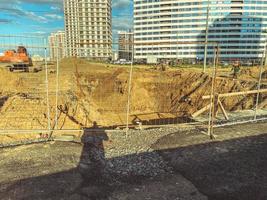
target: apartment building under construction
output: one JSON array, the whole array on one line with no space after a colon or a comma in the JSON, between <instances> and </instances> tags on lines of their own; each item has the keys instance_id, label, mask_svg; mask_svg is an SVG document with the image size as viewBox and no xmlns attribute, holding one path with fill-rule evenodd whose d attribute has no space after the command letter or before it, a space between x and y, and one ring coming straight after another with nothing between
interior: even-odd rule
<instances>
[{"instance_id":1,"label":"apartment building under construction","mask_svg":"<svg viewBox=\"0 0 267 200\"><path fill-rule=\"evenodd\" d=\"M66 51L65 44L65 32L63 31L56 31L58 32L51 33L51 34L48 38L49 44L49 48L50 58L51 60L55 60L64 58L66 54L65 49Z\"/></svg>"},{"instance_id":2,"label":"apartment building under construction","mask_svg":"<svg viewBox=\"0 0 267 200\"><path fill-rule=\"evenodd\" d=\"M118 55L119 59L124 59L128 61L130 61L132 60L133 44L133 33L130 29L129 31L120 31L118 32L119 42L118 40L119 46L119 50Z\"/></svg>"},{"instance_id":3,"label":"apartment building under construction","mask_svg":"<svg viewBox=\"0 0 267 200\"><path fill-rule=\"evenodd\" d=\"M108 59L112 57L112 39L111 16L111 0L64 0L65 29L66 35L66 42L67 56L73 56L82 57L90 59L96 59L103 60Z\"/></svg>"}]
</instances>

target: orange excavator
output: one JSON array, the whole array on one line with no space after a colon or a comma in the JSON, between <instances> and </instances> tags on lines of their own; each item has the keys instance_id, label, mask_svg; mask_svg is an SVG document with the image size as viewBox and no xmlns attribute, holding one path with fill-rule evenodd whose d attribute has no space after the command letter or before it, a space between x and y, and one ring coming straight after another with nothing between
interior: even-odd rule
<instances>
[{"instance_id":1,"label":"orange excavator","mask_svg":"<svg viewBox=\"0 0 267 200\"><path fill-rule=\"evenodd\" d=\"M29 72L29 66L30 68L33 64L32 65L32 60L29 55L26 48L23 46L18 46L18 47L17 51L13 50L9 50L5 51L3 56L0 56L0 63L6 64L6 67L12 72L15 70L22 70L25 72Z\"/></svg>"}]
</instances>

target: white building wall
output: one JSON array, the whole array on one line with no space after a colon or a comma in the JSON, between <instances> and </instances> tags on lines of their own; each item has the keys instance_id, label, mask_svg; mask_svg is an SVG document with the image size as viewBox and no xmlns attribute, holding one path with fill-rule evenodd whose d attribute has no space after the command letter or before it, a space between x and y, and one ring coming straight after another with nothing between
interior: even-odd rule
<instances>
[{"instance_id":1,"label":"white building wall","mask_svg":"<svg viewBox=\"0 0 267 200\"><path fill-rule=\"evenodd\" d=\"M257 1L245 0L157 0L134 0L134 33L135 43L140 43L140 45L135 45L135 59L145 59L149 56L155 56L158 58L176 58L180 59L187 58L204 58L204 45L196 44L177 44L177 42L184 42L197 43L205 41L205 37L207 13L207 8L210 8L208 31L208 42L219 42L221 49L221 58L236 58L245 59L243 58L256 59L262 57L262 53L265 46L267 22L267 0L259 0ZM208 57L213 57L213 50L210 46L208 52ZM149 45L142 45L142 43L149 43ZM166 44L158 44L162 42L166 42Z\"/></svg>"}]
</instances>

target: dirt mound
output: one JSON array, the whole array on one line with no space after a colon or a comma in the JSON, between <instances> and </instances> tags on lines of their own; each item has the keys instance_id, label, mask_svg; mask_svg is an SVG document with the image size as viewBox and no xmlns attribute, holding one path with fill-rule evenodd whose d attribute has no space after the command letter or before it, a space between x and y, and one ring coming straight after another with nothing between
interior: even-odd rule
<instances>
[{"instance_id":1,"label":"dirt mound","mask_svg":"<svg viewBox=\"0 0 267 200\"><path fill-rule=\"evenodd\" d=\"M262 77L263 79L267 79L267 70L262 73Z\"/></svg>"},{"instance_id":2,"label":"dirt mound","mask_svg":"<svg viewBox=\"0 0 267 200\"><path fill-rule=\"evenodd\" d=\"M257 67L247 67L241 68L241 69L240 73L239 78L243 80L253 80L258 81L260 72L261 70L259 66ZM263 79L267 79L267 70L265 66L263 70L262 77Z\"/></svg>"},{"instance_id":3,"label":"dirt mound","mask_svg":"<svg viewBox=\"0 0 267 200\"><path fill-rule=\"evenodd\" d=\"M128 98L129 76L129 68L121 66L119 67L98 63L89 63L82 59L64 59L60 65L59 88L59 98L57 101L55 96L56 90L56 73L49 74L49 102L51 128L55 127L56 110L58 114L58 128L73 129L92 126L93 122L97 122L98 126L117 126L126 124L126 118ZM146 124L157 123L177 123L184 120L180 119L189 119L193 113L207 105L210 101L201 99L205 95L210 95L211 91L211 79L210 75L191 69L175 69L162 72L148 68L134 68L132 80L130 100L130 123L134 123L139 119L146 121ZM8 128L47 128L48 124L46 87L45 82L45 73L12 73L2 69L0 76L0 106L1 104L0 117L1 121L0 128L5 129L8 123ZM216 92L223 93L251 90L257 88L257 83L253 77L248 80L233 80L229 78L219 77L216 82ZM255 95L249 96L240 96L221 100L227 111L246 109L252 108L255 102ZM241 76L250 76L257 77L258 68L248 69L244 69ZM265 101L266 95L261 95L260 100ZM153 116L160 116L154 120ZM51 69L55 69L55 66L50 66ZM56 109L56 102L58 102L58 106Z\"/></svg>"},{"instance_id":4,"label":"dirt mound","mask_svg":"<svg viewBox=\"0 0 267 200\"><path fill-rule=\"evenodd\" d=\"M1 79L0 84L0 92L4 92L6 93L13 92L11 93L21 90L25 85L25 79L23 79L23 77L17 75L17 74L10 72L6 69L0 68Z\"/></svg>"},{"instance_id":5,"label":"dirt mound","mask_svg":"<svg viewBox=\"0 0 267 200\"><path fill-rule=\"evenodd\" d=\"M131 99L130 101L131 107L131 122L136 116L141 115L155 113L171 113L175 118L183 116L188 116L210 103L206 100L202 100L202 96L211 94L211 76L200 72L194 72L187 70L175 70L163 72L147 69L135 69L133 75ZM128 86L129 70L122 68L110 68L106 69L102 67L101 69L80 73L76 78L80 84L76 88L76 92L73 93L77 100L76 104L76 110L81 110L83 114L76 112L76 116L84 119L85 112L89 122L97 121L100 125L107 126L126 124L126 109L128 94ZM257 83L250 81L237 81L230 79L218 79L216 82L216 91L219 93L224 93L251 90L257 88ZM254 96L239 97L221 99L227 110L235 110L252 108L255 101Z\"/></svg>"}]
</instances>

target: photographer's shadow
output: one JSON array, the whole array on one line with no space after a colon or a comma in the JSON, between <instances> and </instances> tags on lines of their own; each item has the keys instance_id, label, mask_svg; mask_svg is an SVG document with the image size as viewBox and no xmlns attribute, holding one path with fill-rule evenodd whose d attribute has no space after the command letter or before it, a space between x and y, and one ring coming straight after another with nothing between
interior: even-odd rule
<instances>
[{"instance_id":1,"label":"photographer's shadow","mask_svg":"<svg viewBox=\"0 0 267 200\"><path fill-rule=\"evenodd\" d=\"M105 151L103 142L109 139L106 133L104 128L99 127L95 121L92 127L88 128L85 128L83 134L81 138L81 142L83 145L79 163L77 167L78 171L82 178L82 182L78 189L80 194L86 192L86 196L93 198L99 197L106 198L101 191L107 187L108 187L107 182L109 182L105 179L104 172L106 165Z\"/></svg>"}]
</instances>

